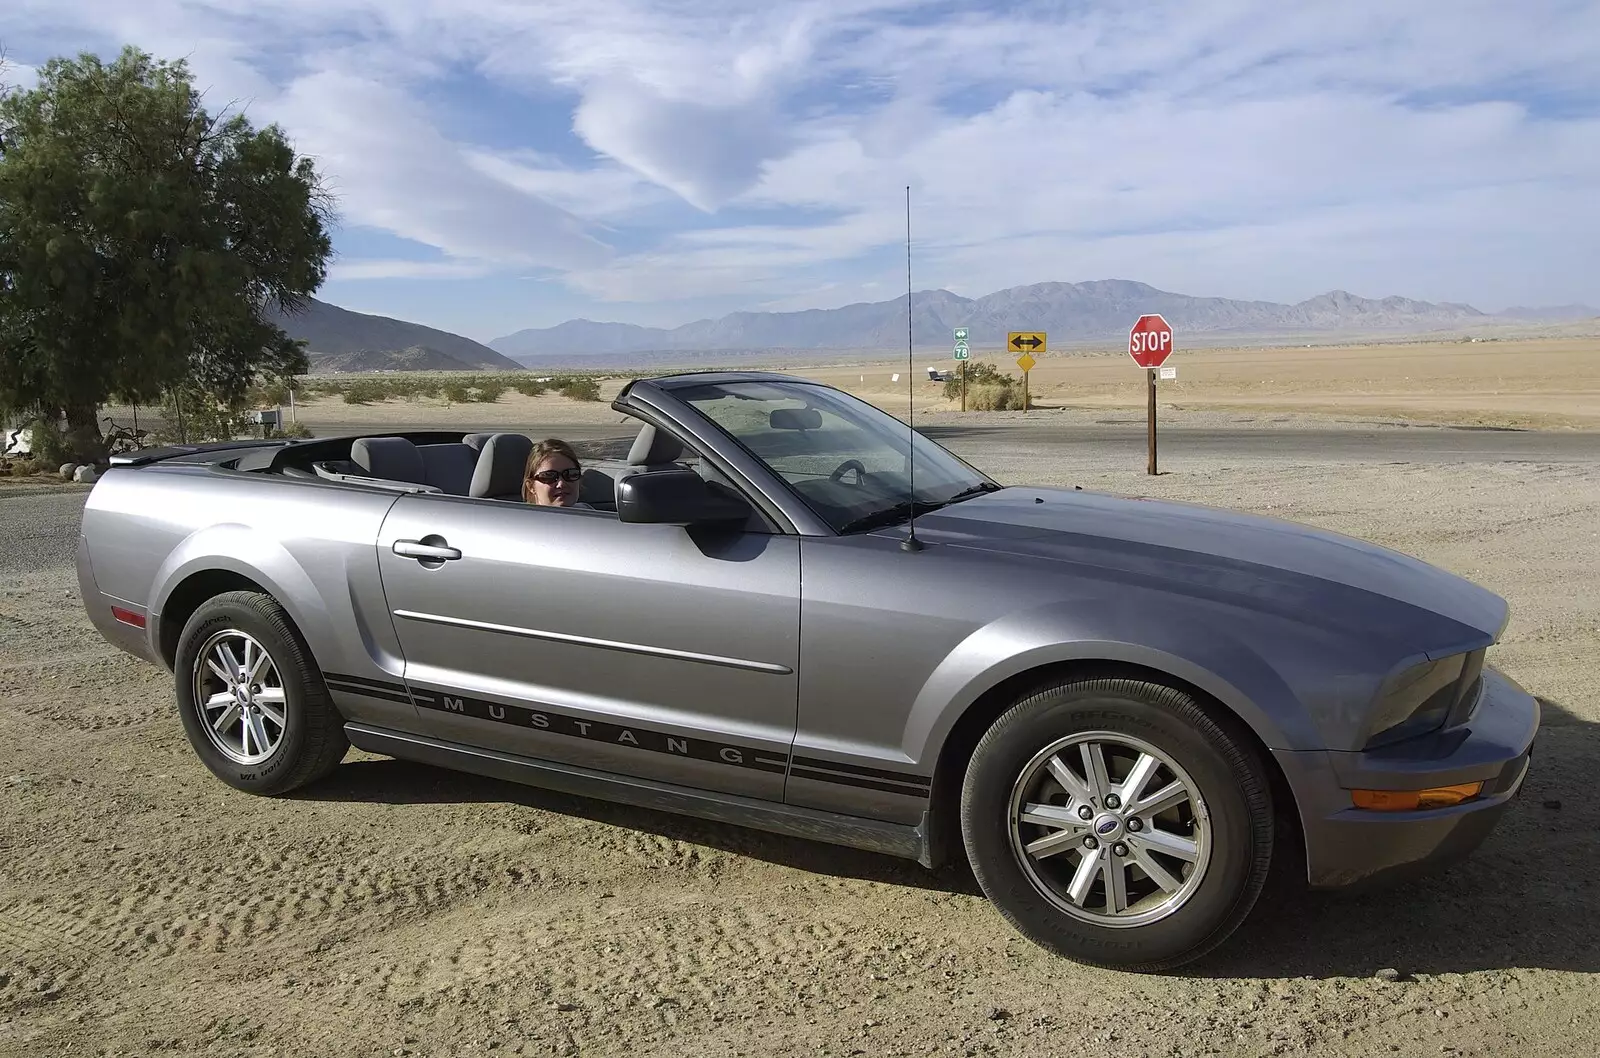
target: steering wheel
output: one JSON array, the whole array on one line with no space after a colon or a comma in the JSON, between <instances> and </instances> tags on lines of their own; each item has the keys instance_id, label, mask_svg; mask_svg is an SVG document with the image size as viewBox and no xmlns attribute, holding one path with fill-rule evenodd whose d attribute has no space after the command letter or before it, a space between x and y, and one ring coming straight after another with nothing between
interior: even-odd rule
<instances>
[{"instance_id":1,"label":"steering wheel","mask_svg":"<svg viewBox=\"0 0 1600 1058\"><path fill-rule=\"evenodd\" d=\"M841 483L844 474L851 469L855 470L857 475L855 487L859 487L865 484L867 473L866 468L859 460L852 458L843 462L830 474L829 481L836 484Z\"/></svg>"}]
</instances>

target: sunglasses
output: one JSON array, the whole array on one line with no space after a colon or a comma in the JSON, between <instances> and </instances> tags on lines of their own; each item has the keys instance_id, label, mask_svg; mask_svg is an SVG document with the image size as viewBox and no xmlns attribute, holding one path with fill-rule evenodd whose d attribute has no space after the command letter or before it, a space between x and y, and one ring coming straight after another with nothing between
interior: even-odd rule
<instances>
[{"instance_id":1,"label":"sunglasses","mask_svg":"<svg viewBox=\"0 0 1600 1058\"><path fill-rule=\"evenodd\" d=\"M562 470L544 470L531 475L532 479L548 485L553 484L559 480L564 480L570 483L579 481L583 475L580 468L567 468Z\"/></svg>"}]
</instances>

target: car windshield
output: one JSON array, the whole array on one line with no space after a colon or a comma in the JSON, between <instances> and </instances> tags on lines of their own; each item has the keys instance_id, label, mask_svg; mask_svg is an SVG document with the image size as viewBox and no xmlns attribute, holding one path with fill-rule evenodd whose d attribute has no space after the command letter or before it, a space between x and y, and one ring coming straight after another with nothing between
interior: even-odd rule
<instances>
[{"instance_id":1,"label":"car windshield","mask_svg":"<svg viewBox=\"0 0 1600 1058\"><path fill-rule=\"evenodd\" d=\"M904 521L913 511L911 485L914 468L916 514L1001 487L931 440L911 432L903 422L868 403L843 392L817 384L783 381L745 381L701 384L675 393L784 479L811 508L838 532L862 531Z\"/></svg>"}]
</instances>

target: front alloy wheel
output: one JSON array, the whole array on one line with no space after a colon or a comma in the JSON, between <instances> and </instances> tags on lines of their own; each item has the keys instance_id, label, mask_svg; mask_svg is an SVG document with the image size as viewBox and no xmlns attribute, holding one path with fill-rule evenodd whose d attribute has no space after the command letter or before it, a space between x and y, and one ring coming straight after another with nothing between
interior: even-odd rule
<instances>
[{"instance_id":1,"label":"front alloy wheel","mask_svg":"<svg viewBox=\"0 0 1600 1058\"><path fill-rule=\"evenodd\" d=\"M1022 770L1013 787L1010 810L1012 851L1036 888L1065 913L1099 927L1126 928L1146 925L1175 913L1195 891L1206 873L1211 842L1205 803L1188 773L1159 748L1141 739L1109 731L1092 731L1060 738L1037 753Z\"/></svg>"},{"instance_id":2,"label":"front alloy wheel","mask_svg":"<svg viewBox=\"0 0 1600 1058\"><path fill-rule=\"evenodd\" d=\"M1059 955L1090 965L1145 972L1167 970L1196 960L1226 940L1253 908L1268 875L1274 838L1273 810L1264 764L1242 722L1230 716L1211 716L1190 694L1161 684L1122 678L1064 680L1041 688L1004 712L981 738L969 762L961 791L960 824L969 862L985 895L1021 933Z\"/></svg>"}]
</instances>

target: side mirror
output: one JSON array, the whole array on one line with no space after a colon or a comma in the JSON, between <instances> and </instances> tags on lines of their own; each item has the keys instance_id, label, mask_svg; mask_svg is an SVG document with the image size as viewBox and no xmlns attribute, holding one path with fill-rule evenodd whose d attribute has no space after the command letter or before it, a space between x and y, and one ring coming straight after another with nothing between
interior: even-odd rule
<instances>
[{"instance_id":1,"label":"side mirror","mask_svg":"<svg viewBox=\"0 0 1600 1058\"><path fill-rule=\"evenodd\" d=\"M708 482L692 471L675 469L636 473L619 478L616 487L616 508L621 522L691 525L743 523L753 513L749 504L726 487Z\"/></svg>"}]
</instances>

